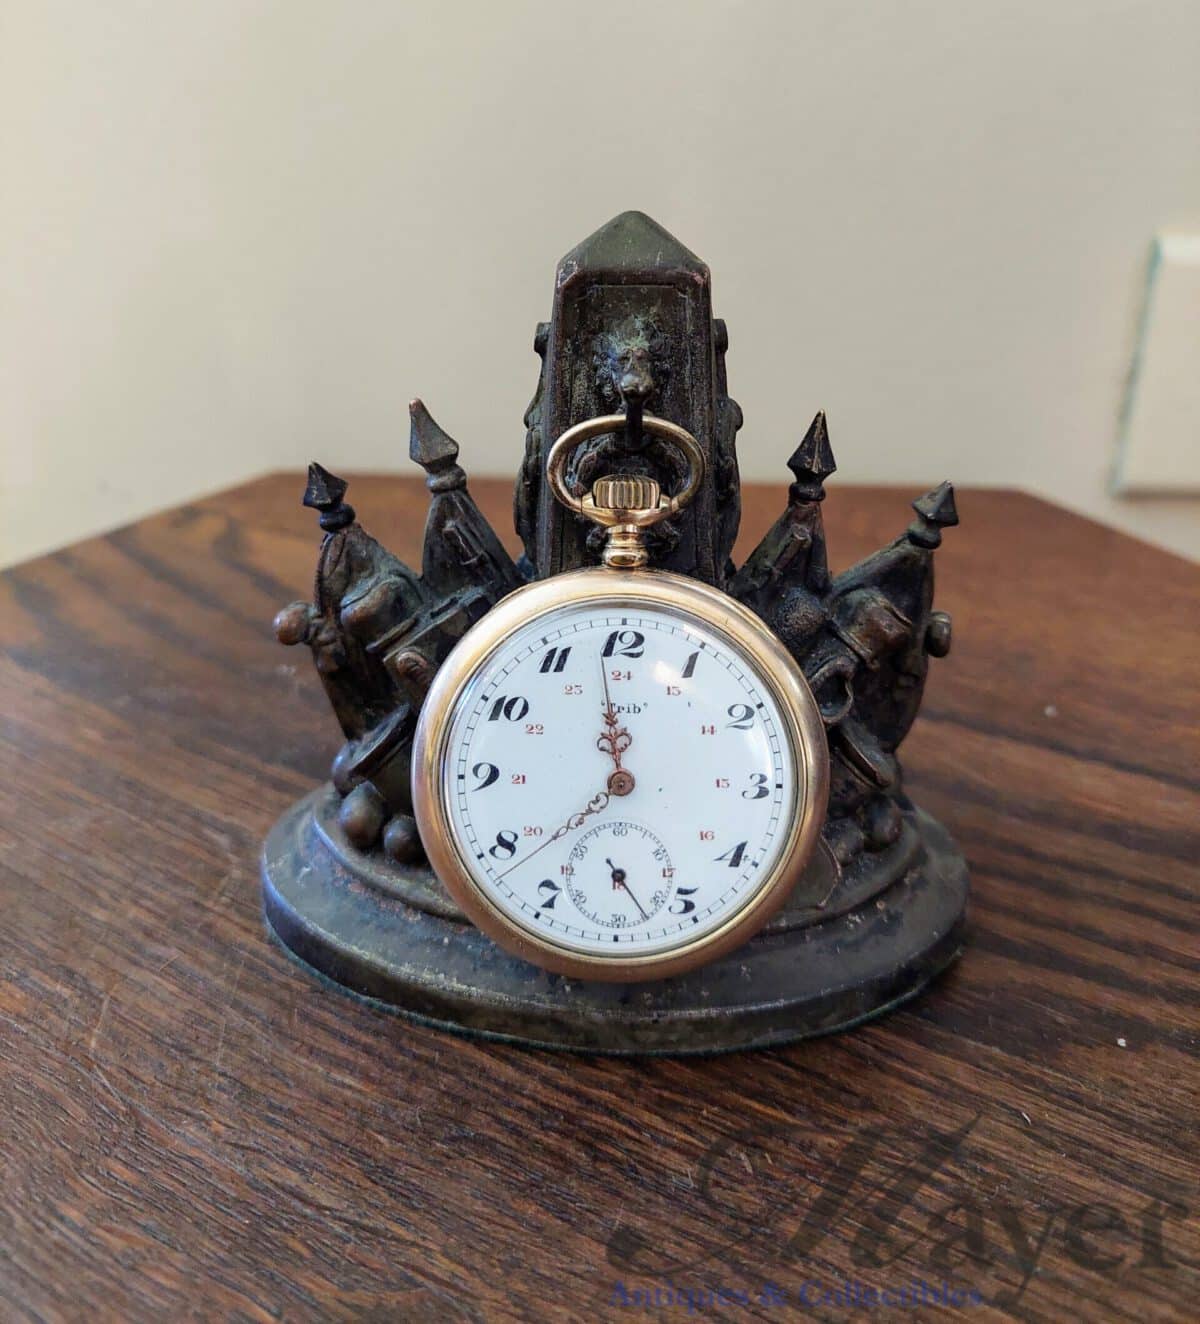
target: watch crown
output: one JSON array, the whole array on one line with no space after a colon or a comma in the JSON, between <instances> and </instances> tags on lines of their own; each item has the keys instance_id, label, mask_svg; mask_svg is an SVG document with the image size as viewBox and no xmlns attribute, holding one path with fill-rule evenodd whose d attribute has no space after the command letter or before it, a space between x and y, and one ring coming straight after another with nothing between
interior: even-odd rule
<instances>
[{"instance_id":1,"label":"watch crown","mask_svg":"<svg viewBox=\"0 0 1200 1324\"><path fill-rule=\"evenodd\" d=\"M661 489L659 484L652 478L634 475L602 477L596 480L591 489L592 500L597 508L619 512L633 512L652 511L658 507Z\"/></svg>"}]
</instances>

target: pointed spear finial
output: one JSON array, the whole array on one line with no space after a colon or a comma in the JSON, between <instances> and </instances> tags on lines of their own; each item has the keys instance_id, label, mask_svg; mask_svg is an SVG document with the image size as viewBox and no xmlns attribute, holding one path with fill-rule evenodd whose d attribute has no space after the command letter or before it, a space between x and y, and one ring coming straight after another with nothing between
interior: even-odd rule
<instances>
[{"instance_id":1,"label":"pointed spear finial","mask_svg":"<svg viewBox=\"0 0 1200 1324\"><path fill-rule=\"evenodd\" d=\"M941 528L956 526L959 522L952 484L948 480L911 503L919 518L912 523L907 531L908 540L918 546L935 548L941 544Z\"/></svg>"},{"instance_id":2,"label":"pointed spear finial","mask_svg":"<svg viewBox=\"0 0 1200 1324\"><path fill-rule=\"evenodd\" d=\"M355 520L355 510L343 500L349 484L314 461L309 465L307 486L302 501L303 505L318 511L320 526L325 532L332 532L347 526Z\"/></svg>"},{"instance_id":3,"label":"pointed spear finial","mask_svg":"<svg viewBox=\"0 0 1200 1324\"><path fill-rule=\"evenodd\" d=\"M824 499L824 480L837 470L829 439L824 411L818 411L803 439L787 463L797 480L791 485L790 494L793 501L820 501Z\"/></svg>"},{"instance_id":4,"label":"pointed spear finial","mask_svg":"<svg viewBox=\"0 0 1200 1324\"><path fill-rule=\"evenodd\" d=\"M443 492L465 487L466 474L456 462L459 451L458 443L438 425L420 399L414 399L410 404L410 458L427 472L427 487L432 492Z\"/></svg>"}]
</instances>

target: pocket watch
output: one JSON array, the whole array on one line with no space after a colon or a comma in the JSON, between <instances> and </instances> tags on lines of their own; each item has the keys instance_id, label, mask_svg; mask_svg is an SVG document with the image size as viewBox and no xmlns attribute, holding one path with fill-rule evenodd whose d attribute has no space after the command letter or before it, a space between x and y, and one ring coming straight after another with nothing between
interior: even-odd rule
<instances>
[{"instance_id":1,"label":"pocket watch","mask_svg":"<svg viewBox=\"0 0 1200 1324\"><path fill-rule=\"evenodd\" d=\"M782 907L816 847L828 800L828 749L819 712L801 670L783 645L749 609L702 581L649 568L643 530L684 508L702 483L705 456L690 432L648 414L643 428L680 448L690 471L680 493L667 497L652 478L603 476L580 498L566 486L566 460L582 442L624 427L623 415L589 419L563 432L547 456L547 479L559 501L607 530L602 564L557 575L512 591L464 636L443 663L423 704L412 753L414 813L432 868L469 918L504 949L554 972L585 979L632 982L680 975L742 945Z\"/></svg>"}]
</instances>

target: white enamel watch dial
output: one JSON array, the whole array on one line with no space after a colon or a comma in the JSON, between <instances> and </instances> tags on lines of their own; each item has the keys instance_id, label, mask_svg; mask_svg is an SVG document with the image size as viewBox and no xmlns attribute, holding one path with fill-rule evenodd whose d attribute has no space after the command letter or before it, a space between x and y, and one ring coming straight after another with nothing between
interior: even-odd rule
<instances>
[{"instance_id":1,"label":"white enamel watch dial","mask_svg":"<svg viewBox=\"0 0 1200 1324\"><path fill-rule=\"evenodd\" d=\"M436 871L471 919L505 947L550 969L587 978L637 980L680 973L746 941L785 900L817 842L827 794L827 746L814 702L792 658L755 616L713 588L676 575L596 569L569 573L518 591L498 606L466 636L442 667L423 708L414 757L414 797L422 838Z\"/></svg>"}]
</instances>

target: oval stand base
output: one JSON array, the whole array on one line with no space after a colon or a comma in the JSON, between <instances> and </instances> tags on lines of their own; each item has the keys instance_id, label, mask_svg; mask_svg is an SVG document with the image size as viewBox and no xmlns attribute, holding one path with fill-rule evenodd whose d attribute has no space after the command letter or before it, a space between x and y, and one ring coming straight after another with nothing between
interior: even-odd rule
<instances>
[{"instance_id":1,"label":"oval stand base","mask_svg":"<svg viewBox=\"0 0 1200 1324\"><path fill-rule=\"evenodd\" d=\"M264 913L270 930L294 959L339 986L390 1010L443 1029L538 1047L600 1054L683 1055L775 1046L852 1026L910 999L956 958L962 949L968 888L966 863L944 828L910 804L903 817L920 844L898 878L862 904L815 923L760 934L740 949L702 968L669 980L631 985L602 984L555 976L506 953L461 918L427 871L390 868L400 883L384 889L380 881L390 867L334 842L321 822L329 788L323 788L288 809L265 842L262 863Z\"/></svg>"}]
</instances>

